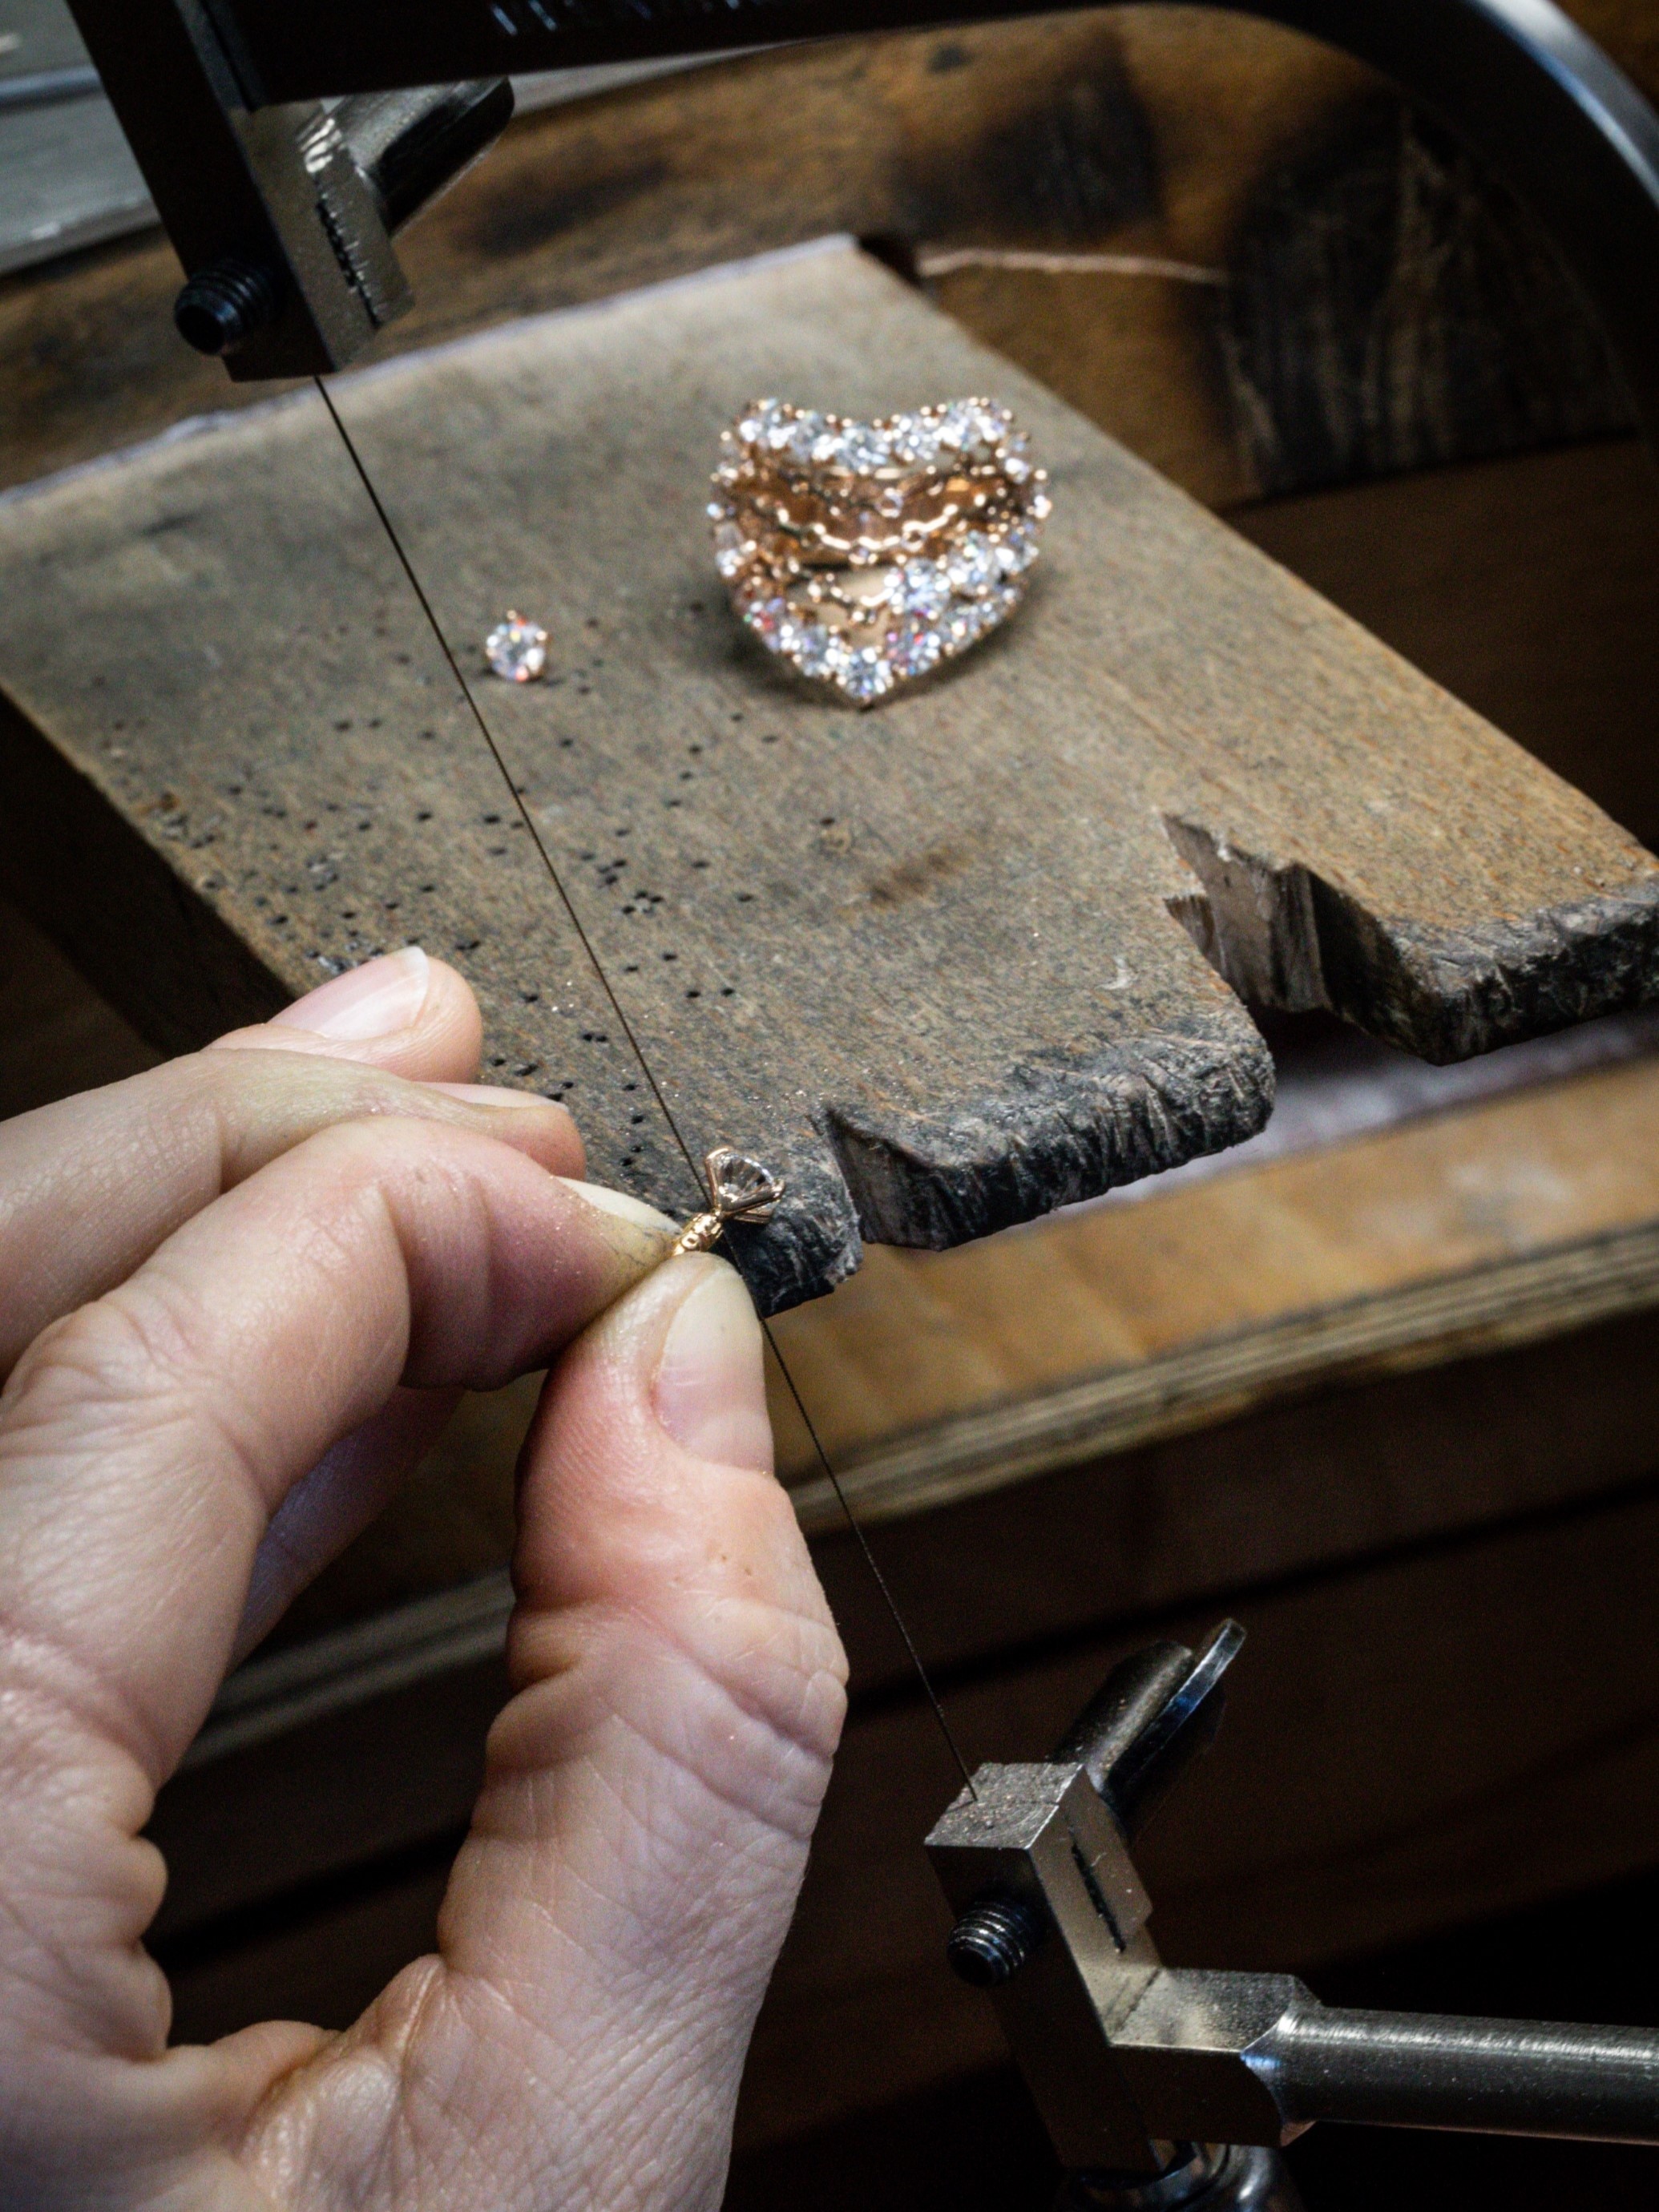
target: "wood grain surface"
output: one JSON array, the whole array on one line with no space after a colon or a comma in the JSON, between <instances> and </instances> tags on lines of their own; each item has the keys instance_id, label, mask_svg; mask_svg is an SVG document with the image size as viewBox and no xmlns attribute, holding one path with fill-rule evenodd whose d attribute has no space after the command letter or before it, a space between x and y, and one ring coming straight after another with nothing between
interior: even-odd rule
<instances>
[{"instance_id":1,"label":"wood grain surface","mask_svg":"<svg viewBox=\"0 0 1659 2212\"><path fill-rule=\"evenodd\" d=\"M1659 842L1659 749L1650 740L1653 701L1659 692L1659 471L1638 441L1609 440L1260 502L1229 514L1233 526L1607 810L1650 848Z\"/></svg>"},{"instance_id":2,"label":"wood grain surface","mask_svg":"<svg viewBox=\"0 0 1659 2212\"><path fill-rule=\"evenodd\" d=\"M927 268L950 310L1188 489L1213 502L1590 434L1626 419L1593 330L1551 254L1509 201L1440 132L1418 124L1383 82L1330 50L1276 27L1190 8L1140 7L997 26L818 44L758 54L527 117L400 242L418 307L382 340L382 357L524 313L583 301L836 230L876 239L904 265ZM169 312L179 275L169 246L155 234L0 283L0 483L17 482L250 395L177 340ZM1652 87L1651 33L1628 0L1578 0L1579 19ZM1042 267L1011 265L1009 251L1046 256Z\"/></svg>"},{"instance_id":3,"label":"wood grain surface","mask_svg":"<svg viewBox=\"0 0 1659 2212\"><path fill-rule=\"evenodd\" d=\"M1142 1204L1086 1209L946 1255L873 1249L860 1275L828 1301L779 1322L777 1340L848 1497L865 1522L905 1515L1221 1419L1289 1393L1565 1333L1609 1315L1659 1304L1659 1063L1645 1060L1150 1196ZM774 1408L783 1472L808 1528L834 1532L842 1510L781 1389Z\"/></svg>"},{"instance_id":4,"label":"wood grain surface","mask_svg":"<svg viewBox=\"0 0 1659 2212\"><path fill-rule=\"evenodd\" d=\"M319 401L304 396L10 503L5 514L3 862L13 882L160 1042L191 1042L386 943L416 936L458 957L486 1001L494 1063L583 1107L599 1170L681 1212L695 1197L627 1047L635 1038L691 1154L726 1140L760 1152L791 1186L775 1224L732 1239L762 1303L774 1309L822 1291L857 1264L860 1239L938 1246L965 1240L1249 1134L1269 1102L1267 1053L1215 970L1257 1003L1322 1006L1429 1058L1451 1058L1644 998L1659 982L1659 866L1606 817L863 256L828 249L507 331L343 384L343 408L449 637L476 672L478 639L507 602L547 617L556 682L489 690L490 723L618 1003L610 1009L447 677ZM720 426L758 388L863 415L980 388L1012 403L1053 470L1057 509L1038 586L1020 617L947 678L864 717L836 710L761 665L721 605L702 532L703 473Z\"/></svg>"},{"instance_id":5,"label":"wood grain surface","mask_svg":"<svg viewBox=\"0 0 1659 2212\"><path fill-rule=\"evenodd\" d=\"M778 1341L860 1522L878 1527L883 1565L932 1656L954 1662L1074 1625L1113 1591L1124 1606L1166 1601L1223 1568L1279 1574L1339 1550L1512 1511L1520 1498L1566 1494L1611 1457L1620 1480L1643 1470L1649 1400L1583 1374L1570 1393L1563 1364L1616 1320L1638 1348L1653 1340L1659 1297L1659 1066L1650 1061L1586 1076L1101 1210L1064 1216L945 1255L872 1249L859 1277L778 1322ZM301 1598L275 1640L280 1654L413 1603L439 1603L438 1617L412 1616L409 1636L431 1654L450 1591L469 1636L492 1570L498 1626L507 1612L515 1453L536 1402L534 1383L474 1401L388 1513ZM906 1668L781 1376L768 1376L781 1471L819 1552L863 1680L902 1680ZM1120 1588L1108 1563L1109 1512L1121 1509L1139 1531L1135 1574ZM289 1661L272 1675L266 1732L281 1729ZM237 1695L260 1701L260 1660ZM1583 1405L1600 1393L1609 1401L1592 1425ZM1238 1424L1271 1442L1247 1453Z\"/></svg>"}]
</instances>

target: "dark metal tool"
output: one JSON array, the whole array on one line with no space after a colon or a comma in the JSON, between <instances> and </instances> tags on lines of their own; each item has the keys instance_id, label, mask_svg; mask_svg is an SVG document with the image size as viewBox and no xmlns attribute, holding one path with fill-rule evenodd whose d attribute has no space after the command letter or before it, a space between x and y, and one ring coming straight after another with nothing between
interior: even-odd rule
<instances>
[{"instance_id":1,"label":"dark metal tool","mask_svg":"<svg viewBox=\"0 0 1659 2212\"><path fill-rule=\"evenodd\" d=\"M178 319L191 343L222 355L239 380L317 374L343 365L409 302L391 235L492 138L511 112L505 74L1053 10L1054 0L408 0L394 9L368 0L71 0L74 14L188 275ZM1549 0L1218 0L1218 4L1301 30L1377 67L1467 143L1540 221L1601 326L1636 410L1659 439L1659 117L1632 84ZM389 92L408 95L392 108L362 105Z\"/></svg>"},{"instance_id":2,"label":"dark metal tool","mask_svg":"<svg viewBox=\"0 0 1659 2212\"><path fill-rule=\"evenodd\" d=\"M1148 2211L1295 2212L1297 2198L1277 2150L1318 2120L1659 2144L1659 2032L1327 2008L1292 1976L1165 1968L1146 1931L1151 1906L1128 1847L1163 1797L1220 1724L1224 1674L1243 1637L1227 1622L1201 1654L1160 1643L1124 1661L1047 1761L982 1765L927 1838L927 1850L957 1917L947 1954L958 1975L988 1990L1068 2176L1061 2204Z\"/></svg>"}]
</instances>

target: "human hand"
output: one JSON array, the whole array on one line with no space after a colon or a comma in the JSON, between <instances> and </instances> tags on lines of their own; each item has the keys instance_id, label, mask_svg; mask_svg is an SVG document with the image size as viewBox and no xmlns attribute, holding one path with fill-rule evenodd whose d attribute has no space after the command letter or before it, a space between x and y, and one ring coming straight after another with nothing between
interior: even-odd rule
<instances>
[{"instance_id":1,"label":"human hand","mask_svg":"<svg viewBox=\"0 0 1659 2212\"><path fill-rule=\"evenodd\" d=\"M738 1276L711 1256L662 1260L673 1227L633 1202L582 1184L580 1142L562 1108L471 1085L480 1032L470 993L453 972L410 952L372 963L208 1052L0 1127L0 2205L281 2212L550 2212L716 2207L747 2034L790 1915L842 1717L845 1662L787 1498L773 1480L757 1323ZM557 1358L524 1456L509 1662L516 1692L491 1731L484 1788L441 1910L438 1954L406 1969L345 2034L269 2022L204 2048L168 2048L166 1982L141 1946L166 1877L141 1829L233 1660L383 1502L465 1387L489 1388Z\"/></svg>"}]
</instances>

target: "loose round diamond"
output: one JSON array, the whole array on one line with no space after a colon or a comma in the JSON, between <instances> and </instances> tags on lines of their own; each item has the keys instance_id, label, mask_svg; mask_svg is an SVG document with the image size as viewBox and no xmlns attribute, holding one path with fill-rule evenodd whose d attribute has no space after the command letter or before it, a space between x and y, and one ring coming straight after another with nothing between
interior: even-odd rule
<instances>
[{"instance_id":1,"label":"loose round diamond","mask_svg":"<svg viewBox=\"0 0 1659 2212\"><path fill-rule=\"evenodd\" d=\"M548 632L540 626L510 610L504 620L490 631L484 642L485 658L493 673L503 680L523 684L541 678L547 665Z\"/></svg>"}]
</instances>

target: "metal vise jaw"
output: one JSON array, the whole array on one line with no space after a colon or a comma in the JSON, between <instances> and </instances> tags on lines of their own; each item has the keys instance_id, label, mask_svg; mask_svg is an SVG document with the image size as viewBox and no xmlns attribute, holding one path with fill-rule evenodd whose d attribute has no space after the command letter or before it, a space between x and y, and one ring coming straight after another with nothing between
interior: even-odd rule
<instances>
[{"instance_id":1,"label":"metal vise jaw","mask_svg":"<svg viewBox=\"0 0 1659 2212\"><path fill-rule=\"evenodd\" d=\"M265 100L236 35L234 15L200 0L70 0L72 11L186 271L174 314L181 335L199 351L221 356L236 380L321 374L344 365L412 302L392 236L494 141L513 114L513 90L504 78L361 95L342 102Z\"/></svg>"}]
</instances>

